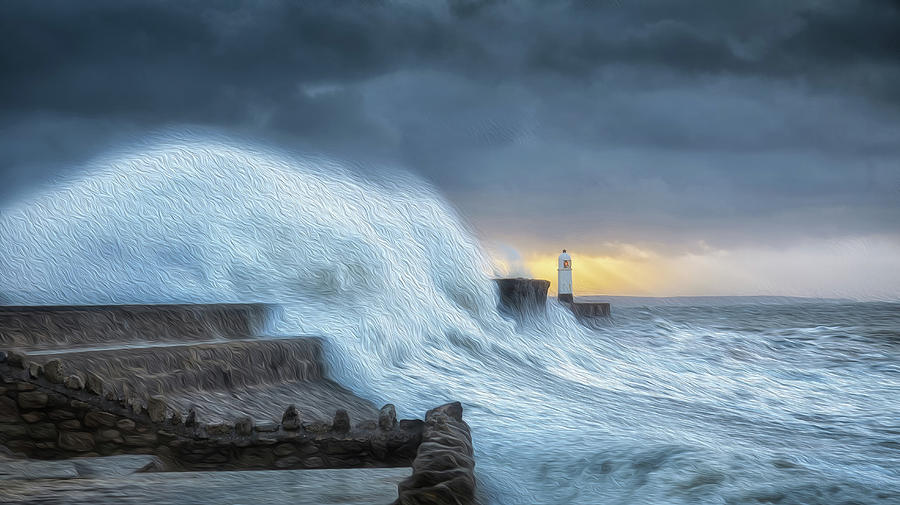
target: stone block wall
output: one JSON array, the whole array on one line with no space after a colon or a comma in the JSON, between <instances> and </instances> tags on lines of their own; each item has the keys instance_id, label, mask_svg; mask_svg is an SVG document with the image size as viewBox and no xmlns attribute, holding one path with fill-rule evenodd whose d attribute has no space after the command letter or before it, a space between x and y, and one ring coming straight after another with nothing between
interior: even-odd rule
<instances>
[{"instance_id":1,"label":"stone block wall","mask_svg":"<svg viewBox=\"0 0 900 505\"><path fill-rule=\"evenodd\" d=\"M80 380L76 375L63 377L57 373L65 365L50 361L43 368L25 367L20 354L3 352L0 356L0 443L14 455L43 459L122 454L151 454L159 456L171 470L280 469L410 466L421 440L423 422L419 420L396 420L393 406L384 407L381 418L352 423L346 411L338 410L332 422L306 421L297 407L289 407L281 421L256 425L250 418L240 418L228 423L204 424L193 411L185 413L173 411L161 397L152 397L143 402L101 394L103 386Z\"/></svg>"},{"instance_id":2,"label":"stone block wall","mask_svg":"<svg viewBox=\"0 0 900 505\"><path fill-rule=\"evenodd\" d=\"M338 410L331 422L304 421L301 411L294 406L287 408L280 422L256 424L249 418L240 418L230 423L204 424L192 410L186 414L171 410L160 396L148 398L145 404L101 394L103 385L84 381L73 375L64 377L57 372L66 368L60 363L45 363L46 370L27 366L20 353L0 351L0 447L15 456L46 459L125 454L151 454L159 457L162 462L161 470L229 470L296 469L412 466L413 474L399 484L397 505L471 505L475 500L474 455L469 427L462 419L463 409L457 401L426 412L426 420L397 420L394 405L384 405L377 418L353 424L346 411Z\"/></svg>"},{"instance_id":3,"label":"stone block wall","mask_svg":"<svg viewBox=\"0 0 900 505\"><path fill-rule=\"evenodd\" d=\"M459 402L453 402L427 412L421 442L412 465L413 474L399 484L399 496L394 505L466 505L474 502L476 481L474 474L475 463L470 431L462 417L463 409Z\"/></svg>"}]
</instances>

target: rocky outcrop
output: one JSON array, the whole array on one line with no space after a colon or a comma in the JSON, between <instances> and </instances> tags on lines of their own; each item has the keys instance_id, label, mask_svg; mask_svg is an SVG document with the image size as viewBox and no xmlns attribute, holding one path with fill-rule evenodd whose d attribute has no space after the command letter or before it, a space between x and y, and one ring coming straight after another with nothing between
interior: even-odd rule
<instances>
[{"instance_id":1,"label":"rocky outcrop","mask_svg":"<svg viewBox=\"0 0 900 505\"><path fill-rule=\"evenodd\" d=\"M453 402L427 412L420 445L412 465L413 474L398 485L399 497L394 505L466 505L474 503L476 483L474 473L475 464L470 431L462 417L463 409L459 402Z\"/></svg>"}]
</instances>

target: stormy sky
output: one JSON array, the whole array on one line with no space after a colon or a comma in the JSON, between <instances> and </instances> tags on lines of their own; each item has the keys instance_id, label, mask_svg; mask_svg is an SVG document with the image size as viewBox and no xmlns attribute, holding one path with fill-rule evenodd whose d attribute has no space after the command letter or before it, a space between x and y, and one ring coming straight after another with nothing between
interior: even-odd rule
<instances>
[{"instance_id":1,"label":"stormy sky","mask_svg":"<svg viewBox=\"0 0 900 505\"><path fill-rule=\"evenodd\" d=\"M394 166L416 172L439 188L504 264L550 277L556 250L566 246L594 270L579 284L594 292L641 294L785 294L900 299L900 1L763 0L750 2L644 0L570 1L284 1L213 2L109 1L11 1L0 2L0 205L69 173L111 147L171 128L204 128L254 138L280 146L337 155L361 167Z\"/></svg>"}]
</instances>

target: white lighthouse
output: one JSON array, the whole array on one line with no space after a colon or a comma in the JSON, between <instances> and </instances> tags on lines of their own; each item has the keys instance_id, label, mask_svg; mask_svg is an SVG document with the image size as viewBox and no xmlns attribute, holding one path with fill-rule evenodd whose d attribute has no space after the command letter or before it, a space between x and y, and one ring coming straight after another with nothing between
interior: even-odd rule
<instances>
[{"instance_id":1,"label":"white lighthouse","mask_svg":"<svg viewBox=\"0 0 900 505\"><path fill-rule=\"evenodd\" d=\"M572 282L572 262L571 257L564 248L558 259L558 300L562 302L574 302Z\"/></svg>"}]
</instances>

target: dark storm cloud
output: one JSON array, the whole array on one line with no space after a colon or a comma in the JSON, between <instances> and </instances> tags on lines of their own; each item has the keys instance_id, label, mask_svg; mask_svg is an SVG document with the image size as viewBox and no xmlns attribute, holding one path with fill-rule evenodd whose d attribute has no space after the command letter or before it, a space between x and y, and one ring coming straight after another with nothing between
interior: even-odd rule
<instances>
[{"instance_id":1,"label":"dark storm cloud","mask_svg":"<svg viewBox=\"0 0 900 505\"><path fill-rule=\"evenodd\" d=\"M226 121L251 116L253 107L267 106L285 99L297 102L297 85L306 82L355 80L415 62L417 50L427 53L429 46L441 43L432 36L434 22L423 16L412 17L402 9L390 10L341 2L331 9L324 3L263 3L250 6L211 7L187 2L125 2L4 3L2 64L8 71L2 90L10 108L24 110L39 108L90 115L134 115L145 120L151 118ZM418 49L411 52L406 43Z\"/></svg>"},{"instance_id":2,"label":"dark storm cloud","mask_svg":"<svg viewBox=\"0 0 900 505\"><path fill-rule=\"evenodd\" d=\"M569 37L547 36L549 44L539 44L538 48L552 67L570 61L573 68L590 70L598 63L619 61L631 64L645 62L691 71L744 73L766 75L804 75L813 70L836 70L835 66L875 63L897 64L900 60L900 34L896 29L900 16L897 2L882 1L864 2L787 2L763 0L755 2L715 2L687 3L660 1L635 3L632 10L623 2L619 13L607 13L616 23L605 22L604 30L596 30L598 17L592 15L595 2L582 2L586 8L573 18L580 20L579 32Z\"/></svg>"},{"instance_id":3,"label":"dark storm cloud","mask_svg":"<svg viewBox=\"0 0 900 505\"><path fill-rule=\"evenodd\" d=\"M398 161L434 181L481 227L511 228L518 217L521 229L536 235L550 228L560 241L587 228L636 240L689 234L691 239L732 241L768 233L784 236L892 231L898 215L900 140L900 4L886 1L729 2L609 1L534 2L453 0L446 4L399 1L215 2L5 2L0 5L0 133L1 200L122 140L170 126L200 125L359 158ZM546 195L565 180L565 199Z\"/></svg>"},{"instance_id":4,"label":"dark storm cloud","mask_svg":"<svg viewBox=\"0 0 900 505\"><path fill-rule=\"evenodd\" d=\"M878 87L877 77L853 79L842 75L847 66L886 65L895 70L900 61L900 9L888 2L840 3L817 9L779 2L737 6L727 1L696 4L690 9L673 2L577 2L573 4L452 1L450 10L397 2L242 2L220 3L174 2L6 2L2 5L0 61L5 72L1 90L6 111L48 110L94 116L122 115L145 120L225 122L252 118L255 109L278 106L303 108L310 99L298 91L303 83L350 83L405 69L435 69L471 76L481 83L542 77L542 73L582 76L614 64L660 66L689 74L730 72L764 76L771 73L816 79L809 85L827 84L829 77L808 72L828 69L833 81ZM678 78L661 73L663 80Z\"/></svg>"}]
</instances>

